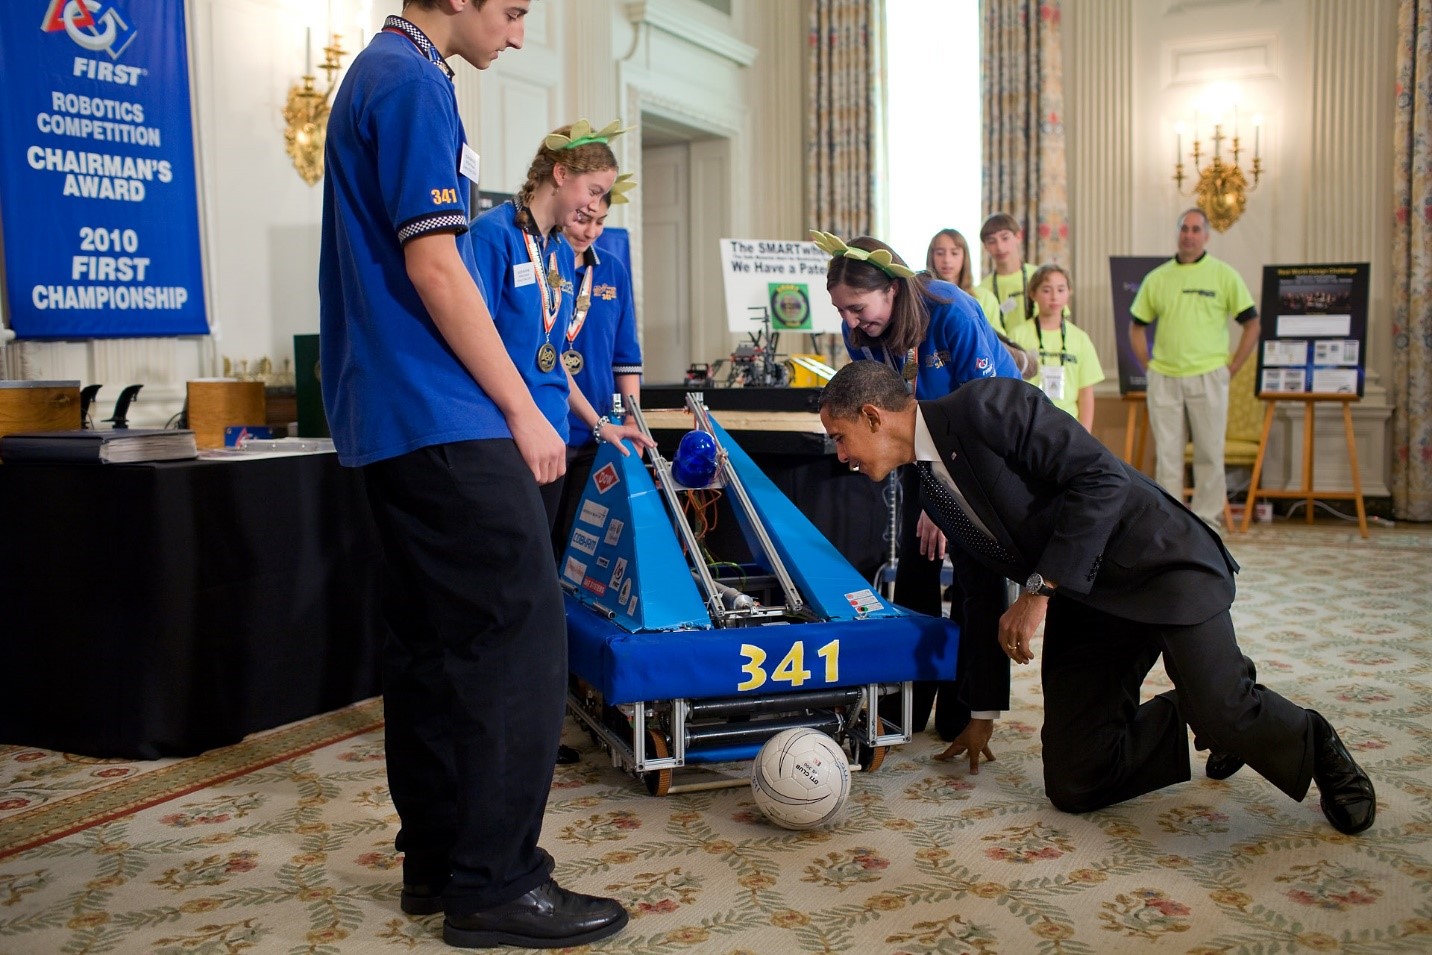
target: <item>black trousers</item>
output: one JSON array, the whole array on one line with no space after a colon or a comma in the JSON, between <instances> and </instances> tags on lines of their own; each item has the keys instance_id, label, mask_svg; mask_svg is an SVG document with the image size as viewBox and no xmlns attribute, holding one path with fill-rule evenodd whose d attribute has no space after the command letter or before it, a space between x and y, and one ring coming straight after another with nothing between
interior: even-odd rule
<instances>
[{"instance_id":1,"label":"black trousers","mask_svg":"<svg viewBox=\"0 0 1432 955\"><path fill-rule=\"evenodd\" d=\"M1008 665L998 644L998 619L1007 607L1006 580L962 553L956 541L946 544L955 571L950 592L950 619L961 627L956 681L914 681L912 731L923 732L934 707L936 731L946 741L952 740L966 727L972 710L1008 709ZM916 527L921 513L919 472L911 465L901 468L902 503L894 602L907 609L937 617L943 613L940 577L943 562L922 556ZM976 685L973 673L1003 672L1004 678L995 685ZM899 715L895 699L886 701L882 716L898 725Z\"/></svg>"},{"instance_id":2,"label":"black trousers","mask_svg":"<svg viewBox=\"0 0 1432 955\"><path fill-rule=\"evenodd\" d=\"M365 467L366 489L384 549L384 686L387 768L390 790L401 824L395 847L404 854L404 881L447 885L446 899L449 912L466 913L511 901L548 879L553 861L538 843L561 731L567 666L565 620L538 485L510 439L433 446Z\"/></svg>"},{"instance_id":3,"label":"black trousers","mask_svg":"<svg viewBox=\"0 0 1432 955\"><path fill-rule=\"evenodd\" d=\"M1088 812L1190 779L1187 725L1205 747L1236 755L1295 801L1305 797L1312 777L1312 732L1305 709L1252 681L1250 663L1238 648L1229 612L1192 626L1143 624L1112 616L1057 594L1049 601L1042 655L1044 714L1042 741L1046 793L1055 807L1068 812ZM1140 704L1140 687L1160 654L1175 688Z\"/></svg>"}]
</instances>

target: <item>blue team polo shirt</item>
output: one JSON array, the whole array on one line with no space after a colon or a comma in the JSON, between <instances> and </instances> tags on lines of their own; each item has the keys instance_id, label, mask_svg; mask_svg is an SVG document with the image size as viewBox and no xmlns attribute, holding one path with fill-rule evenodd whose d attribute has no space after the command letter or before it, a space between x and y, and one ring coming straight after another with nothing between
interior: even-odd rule
<instances>
[{"instance_id":1,"label":"blue team polo shirt","mask_svg":"<svg viewBox=\"0 0 1432 955\"><path fill-rule=\"evenodd\" d=\"M463 262L477 275L468 227L469 180L459 173L459 159L466 139L451 80L411 37L382 31L354 58L334 99L327 129L320 266L320 369L323 399L332 436L342 465L361 466L435 444L466 440L511 437L504 416L448 347L407 276L403 243L436 232L453 233Z\"/></svg>"},{"instance_id":2,"label":"blue team polo shirt","mask_svg":"<svg viewBox=\"0 0 1432 955\"><path fill-rule=\"evenodd\" d=\"M566 442L569 389L564 367L559 359L550 371L544 372L538 367L538 353L544 343L550 342L560 355L564 348L564 334L573 312L575 264L571 247L557 232L545 238L532 233L543 275L548 271L553 253L561 277L562 293L554 324L550 331L545 329L542 285L535 276L537 264L532 261L522 228L516 223L516 206L510 200L483 213L472 224L473 246L478 272L487 291L487 304L510 358L525 381L539 409Z\"/></svg>"},{"instance_id":3,"label":"blue team polo shirt","mask_svg":"<svg viewBox=\"0 0 1432 955\"><path fill-rule=\"evenodd\" d=\"M982 308L974 298L951 283L932 279L928 284L931 292L946 302L927 300L930 320L926 335L917 350L919 365L914 396L921 400L932 400L948 394L965 382L979 378L996 377L1020 378L1016 366L985 317ZM851 346L848 327L842 325L849 356L854 360L882 360L903 373L906 355L892 355L878 344L866 347Z\"/></svg>"},{"instance_id":4,"label":"blue team polo shirt","mask_svg":"<svg viewBox=\"0 0 1432 955\"><path fill-rule=\"evenodd\" d=\"M576 273L576 287L580 294L587 272L592 274L591 304L585 320L566 347L575 349L583 355L583 369L573 377L582 393L600 414L609 413L617 375L641 374L643 369L629 271L615 255L594 245L588 249ZM574 413L569 413L569 447L582 447L592 440L592 430Z\"/></svg>"}]
</instances>

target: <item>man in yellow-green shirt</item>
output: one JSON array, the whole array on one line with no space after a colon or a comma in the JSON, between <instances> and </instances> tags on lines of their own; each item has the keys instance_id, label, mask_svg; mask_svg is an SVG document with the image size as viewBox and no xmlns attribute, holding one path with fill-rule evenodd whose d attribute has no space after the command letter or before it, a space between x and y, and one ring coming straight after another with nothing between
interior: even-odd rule
<instances>
[{"instance_id":1,"label":"man in yellow-green shirt","mask_svg":"<svg viewBox=\"0 0 1432 955\"><path fill-rule=\"evenodd\" d=\"M1155 480L1174 496L1183 494L1184 449L1191 431L1194 450L1192 511L1216 528L1227 496L1224 454L1230 379L1250 356L1259 339L1260 323L1252 296L1242 278L1231 266L1206 254L1205 248L1209 237L1207 216L1195 207L1179 216L1178 255L1146 275L1131 308L1130 340L1135 357L1147 367L1147 404L1156 457ZM1230 358L1229 317L1241 324L1241 338ZM1146 326L1157 321L1153 358L1149 358Z\"/></svg>"}]
</instances>

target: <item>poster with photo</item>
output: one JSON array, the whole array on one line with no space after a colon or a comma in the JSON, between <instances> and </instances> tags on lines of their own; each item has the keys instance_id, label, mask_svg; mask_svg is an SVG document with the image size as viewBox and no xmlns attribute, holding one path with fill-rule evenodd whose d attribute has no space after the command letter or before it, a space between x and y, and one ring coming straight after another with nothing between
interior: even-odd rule
<instances>
[{"instance_id":1,"label":"poster with photo","mask_svg":"<svg viewBox=\"0 0 1432 955\"><path fill-rule=\"evenodd\" d=\"M1368 263L1265 266L1263 280L1260 340L1257 355L1257 390L1260 396L1283 395L1363 395L1365 379L1365 349L1370 268Z\"/></svg>"},{"instance_id":2,"label":"poster with photo","mask_svg":"<svg viewBox=\"0 0 1432 955\"><path fill-rule=\"evenodd\" d=\"M1113 311L1113 322L1116 339L1120 395L1145 392L1147 383L1146 369L1134 356L1129 339L1129 330L1132 320L1130 309L1144 277L1155 268L1167 261L1170 256L1111 256L1109 260ZM1147 327L1147 339L1151 354L1156 333L1157 322Z\"/></svg>"},{"instance_id":3,"label":"poster with photo","mask_svg":"<svg viewBox=\"0 0 1432 955\"><path fill-rule=\"evenodd\" d=\"M763 315L769 319L771 332L792 331L819 333L840 331L841 323L825 288L825 278L830 257L812 242L721 239L720 244L728 327L730 332L747 333L759 330L757 323Z\"/></svg>"}]
</instances>

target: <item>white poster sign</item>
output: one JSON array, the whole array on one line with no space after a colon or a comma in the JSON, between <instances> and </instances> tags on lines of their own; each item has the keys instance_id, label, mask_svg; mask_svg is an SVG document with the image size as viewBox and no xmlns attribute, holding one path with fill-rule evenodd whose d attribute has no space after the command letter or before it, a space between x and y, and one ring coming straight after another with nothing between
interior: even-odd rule
<instances>
[{"instance_id":1,"label":"white poster sign","mask_svg":"<svg viewBox=\"0 0 1432 955\"><path fill-rule=\"evenodd\" d=\"M770 316L771 332L839 332L841 323L825 289L825 279L830 256L810 242L722 239L720 243L729 331L742 334L758 330L763 311Z\"/></svg>"}]
</instances>

